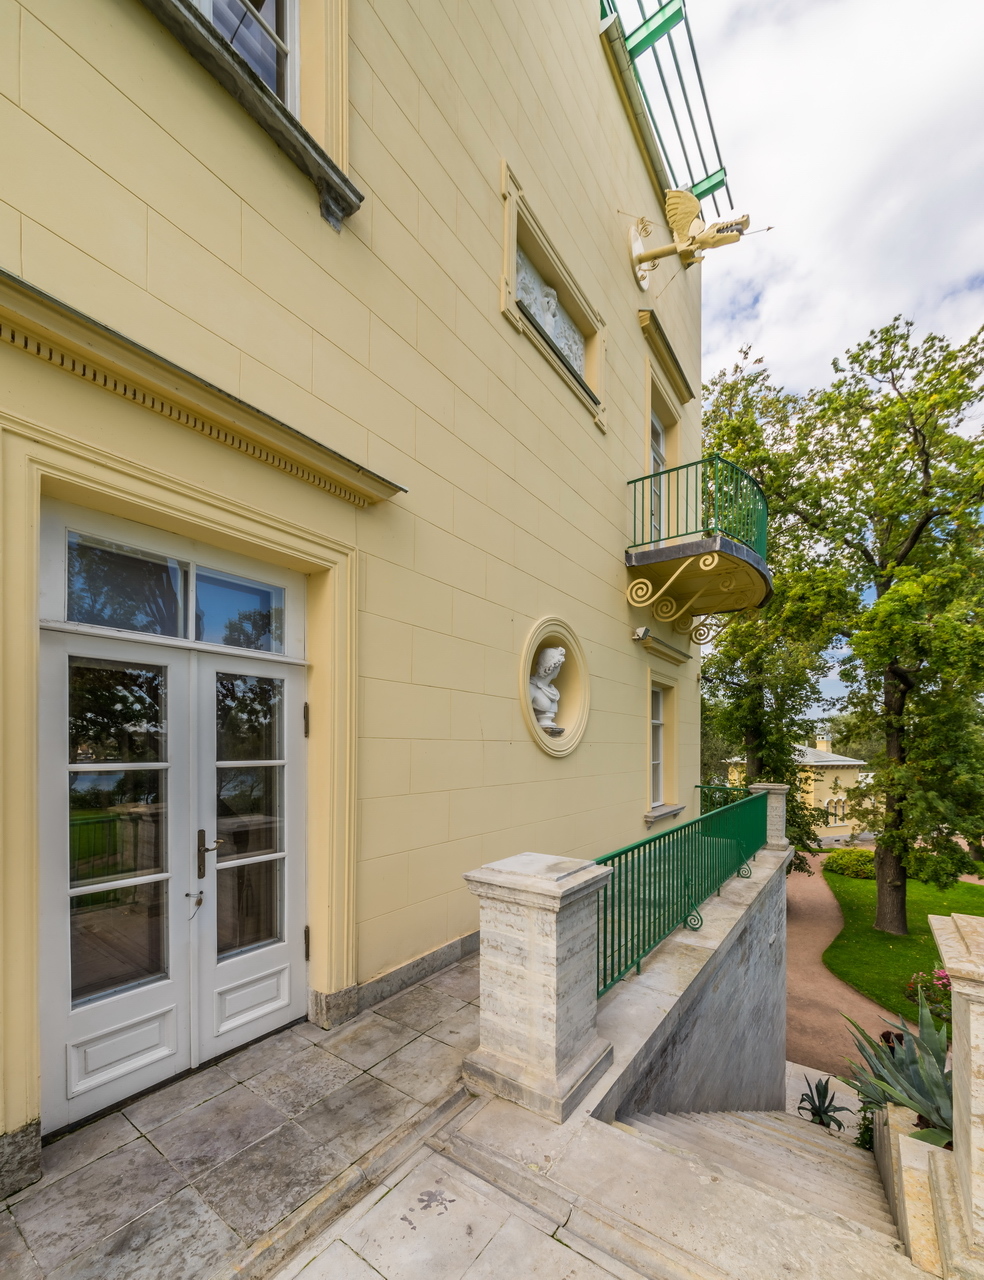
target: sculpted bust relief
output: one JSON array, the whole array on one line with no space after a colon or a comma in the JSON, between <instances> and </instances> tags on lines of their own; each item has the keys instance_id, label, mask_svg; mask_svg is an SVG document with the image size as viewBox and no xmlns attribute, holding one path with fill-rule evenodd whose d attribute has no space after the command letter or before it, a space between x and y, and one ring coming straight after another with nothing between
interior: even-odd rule
<instances>
[{"instance_id":1,"label":"sculpted bust relief","mask_svg":"<svg viewBox=\"0 0 984 1280\"><path fill-rule=\"evenodd\" d=\"M552 685L565 661L565 649L560 647L544 647L537 656L533 672L529 681L530 698L537 724L550 736L561 736L565 730L555 723L561 693Z\"/></svg>"}]
</instances>

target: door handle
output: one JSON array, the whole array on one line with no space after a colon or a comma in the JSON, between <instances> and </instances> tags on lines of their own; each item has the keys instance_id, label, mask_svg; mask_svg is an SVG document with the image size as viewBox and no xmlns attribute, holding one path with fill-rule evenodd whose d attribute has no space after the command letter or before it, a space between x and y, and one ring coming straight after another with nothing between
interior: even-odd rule
<instances>
[{"instance_id":1,"label":"door handle","mask_svg":"<svg viewBox=\"0 0 984 1280\"><path fill-rule=\"evenodd\" d=\"M208 846L206 842L206 833L205 829L199 829L197 835L197 875L200 880L206 877L206 854L216 849L224 842L221 838L217 838L214 845Z\"/></svg>"}]
</instances>

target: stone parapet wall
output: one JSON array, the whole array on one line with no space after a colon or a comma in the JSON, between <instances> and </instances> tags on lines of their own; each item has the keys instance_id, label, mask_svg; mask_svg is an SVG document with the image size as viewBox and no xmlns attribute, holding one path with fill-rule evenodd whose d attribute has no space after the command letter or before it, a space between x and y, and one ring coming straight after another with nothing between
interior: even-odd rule
<instances>
[{"instance_id":1,"label":"stone parapet wall","mask_svg":"<svg viewBox=\"0 0 984 1280\"><path fill-rule=\"evenodd\" d=\"M728 902L755 881L732 880L708 906L704 928L698 932L678 931L651 955L638 980L654 990L674 991L682 978L689 978L652 1034L647 1061L621 1103L624 1109L649 1113L782 1109L785 1104L786 934L784 857L779 869L757 886L748 902ZM737 919L728 919L739 904L744 907Z\"/></svg>"}]
</instances>

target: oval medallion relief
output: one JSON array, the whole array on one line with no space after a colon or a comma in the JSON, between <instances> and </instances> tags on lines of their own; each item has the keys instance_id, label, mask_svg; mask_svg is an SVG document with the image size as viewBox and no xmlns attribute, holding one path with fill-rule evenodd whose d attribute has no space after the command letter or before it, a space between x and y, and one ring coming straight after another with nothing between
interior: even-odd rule
<instances>
[{"instance_id":1,"label":"oval medallion relief","mask_svg":"<svg viewBox=\"0 0 984 1280\"><path fill-rule=\"evenodd\" d=\"M546 753L563 757L573 751L581 739L587 724L589 709L589 677L584 652L579 640L569 626L559 617L547 617L539 621L527 638L520 660L520 698L525 721L532 737Z\"/></svg>"}]
</instances>

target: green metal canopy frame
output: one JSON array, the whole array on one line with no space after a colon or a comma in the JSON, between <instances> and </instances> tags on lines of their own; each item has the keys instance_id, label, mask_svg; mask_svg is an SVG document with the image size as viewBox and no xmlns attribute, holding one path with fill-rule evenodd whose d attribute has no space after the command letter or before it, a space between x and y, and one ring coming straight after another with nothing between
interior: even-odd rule
<instances>
[{"instance_id":1,"label":"green metal canopy frame","mask_svg":"<svg viewBox=\"0 0 984 1280\"><path fill-rule=\"evenodd\" d=\"M684 0L668 0L656 6L651 0L600 0L602 28L617 24L638 90L672 187L688 189L700 200L712 198L716 216L723 214L717 193L724 191L730 208L733 202L710 111Z\"/></svg>"}]
</instances>

